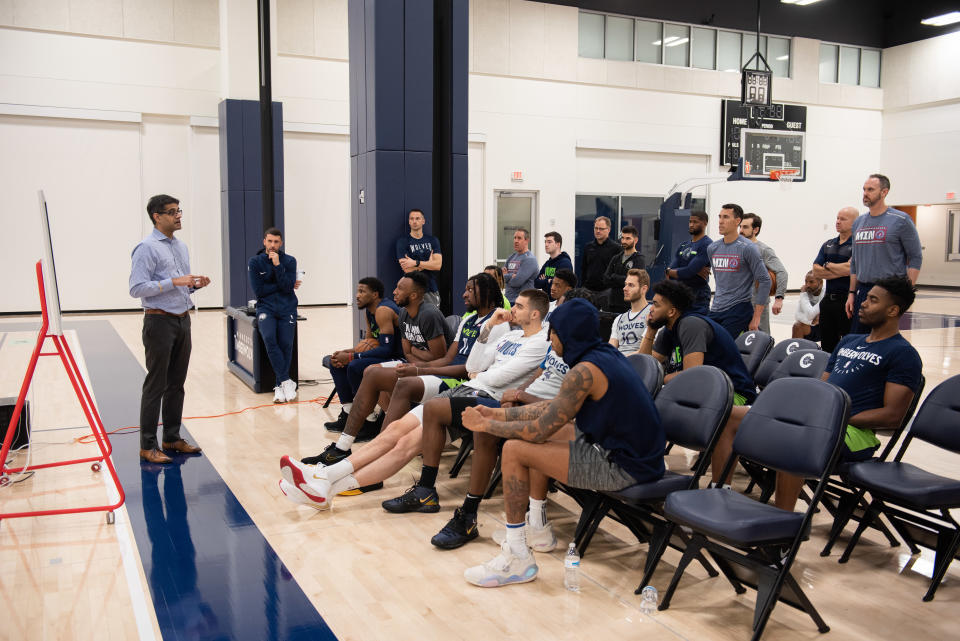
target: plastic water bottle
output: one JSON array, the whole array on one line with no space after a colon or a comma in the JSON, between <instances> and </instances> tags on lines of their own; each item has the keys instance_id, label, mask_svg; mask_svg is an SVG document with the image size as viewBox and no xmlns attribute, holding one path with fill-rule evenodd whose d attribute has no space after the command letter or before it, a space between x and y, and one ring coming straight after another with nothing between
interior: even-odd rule
<instances>
[{"instance_id":1,"label":"plastic water bottle","mask_svg":"<svg viewBox=\"0 0 960 641\"><path fill-rule=\"evenodd\" d=\"M641 613L648 615L652 615L656 613L658 606L658 593L655 587L648 585L641 592L641 598L640 609Z\"/></svg>"},{"instance_id":2,"label":"plastic water bottle","mask_svg":"<svg viewBox=\"0 0 960 641\"><path fill-rule=\"evenodd\" d=\"M574 542L570 542L565 559L564 586L567 590L574 592L580 592L579 574L580 558Z\"/></svg>"}]
</instances>

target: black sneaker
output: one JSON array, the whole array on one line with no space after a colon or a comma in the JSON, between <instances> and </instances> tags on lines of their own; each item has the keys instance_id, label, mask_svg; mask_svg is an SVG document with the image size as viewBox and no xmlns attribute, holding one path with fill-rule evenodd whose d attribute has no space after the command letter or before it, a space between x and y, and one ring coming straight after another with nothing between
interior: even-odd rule
<instances>
[{"instance_id":1,"label":"black sneaker","mask_svg":"<svg viewBox=\"0 0 960 641\"><path fill-rule=\"evenodd\" d=\"M356 435L355 442L366 442L375 438L381 431L385 416L385 413L381 412L377 418L373 421L365 420L364 424Z\"/></svg>"},{"instance_id":2,"label":"black sneaker","mask_svg":"<svg viewBox=\"0 0 960 641\"><path fill-rule=\"evenodd\" d=\"M363 486L350 490L346 490L338 494L338 496L353 496L363 494L365 493L382 489L384 486L383 482L379 482L369 485Z\"/></svg>"},{"instance_id":3,"label":"black sneaker","mask_svg":"<svg viewBox=\"0 0 960 641\"><path fill-rule=\"evenodd\" d=\"M463 512L462 507L456 509L453 518L430 540L433 545L443 549L454 549L459 547L478 536L477 514L468 514Z\"/></svg>"},{"instance_id":4,"label":"black sneaker","mask_svg":"<svg viewBox=\"0 0 960 641\"><path fill-rule=\"evenodd\" d=\"M348 417L348 413L341 409L339 416L335 421L325 422L324 426L327 431L341 433L345 428Z\"/></svg>"},{"instance_id":5,"label":"black sneaker","mask_svg":"<svg viewBox=\"0 0 960 641\"><path fill-rule=\"evenodd\" d=\"M315 465L320 464L326 466L332 465L342 460L351 454L351 450L343 451L336 447L336 443L330 443L324 451L317 455L309 457L302 458L301 462L308 465Z\"/></svg>"},{"instance_id":6,"label":"black sneaker","mask_svg":"<svg viewBox=\"0 0 960 641\"><path fill-rule=\"evenodd\" d=\"M435 489L415 485L399 497L382 502L382 506L386 511L394 513L403 513L416 512L435 513L440 510L439 498Z\"/></svg>"}]
</instances>

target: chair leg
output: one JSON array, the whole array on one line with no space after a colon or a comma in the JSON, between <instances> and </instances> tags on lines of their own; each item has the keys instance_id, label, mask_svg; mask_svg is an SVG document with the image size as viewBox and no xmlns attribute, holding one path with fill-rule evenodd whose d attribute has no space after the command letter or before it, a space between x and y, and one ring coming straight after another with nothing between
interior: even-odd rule
<instances>
[{"instance_id":1,"label":"chair leg","mask_svg":"<svg viewBox=\"0 0 960 641\"><path fill-rule=\"evenodd\" d=\"M493 471L491 475L491 479L487 489L484 495L484 499L490 499L500 483L502 478L501 463L499 456L498 458Z\"/></svg>"},{"instance_id":2,"label":"chair leg","mask_svg":"<svg viewBox=\"0 0 960 641\"><path fill-rule=\"evenodd\" d=\"M868 507L855 531L839 560L839 563L846 563L849 559L853 549L856 545L864 532L870 525L873 520L878 517L879 509L879 501L874 500Z\"/></svg>"},{"instance_id":3,"label":"chair leg","mask_svg":"<svg viewBox=\"0 0 960 641\"><path fill-rule=\"evenodd\" d=\"M928 602L934 599L935 593L955 555L960 545L960 531L943 531L939 533L937 541L937 547L935 553L934 571L930 586L923 598L923 601Z\"/></svg>"},{"instance_id":4,"label":"chair leg","mask_svg":"<svg viewBox=\"0 0 960 641\"><path fill-rule=\"evenodd\" d=\"M832 548L850 520L857 507L863 504L864 491L860 489L853 499L845 497L838 501L834 517L834 521L826 544L819 556L826 557L831 553Z\"/></svg>"},{"instance_id":5,"label":"chair leg","mask_svg":"<svg viewBox=\"0 0 960 641\"><path fill-rule=\"evenodd\" d=\"M670 602L680 580L686 568L695 557L702 547L705 541L703 537L699 535L694 535L691 539L687 546L661 603L658 608L660 610L665 610L669 608ZM639 594L644 586L640 586L634 593Z\"/></svg>"},{"instance_id":6,"label":"chair leg","mask_svg":"<svg viewBox=\"0 0 960 641\"><path fill-rule=\"evenodd\" d=\"M449 474L450 478L456 478L461 470L473 448L473 440L472 433L467 433L461 440L461 444Z\"/></svg>"},{"instance_id":7,"label":"chair leg","mask_svg":"<svg viewBox=\"0 0 960 641\"><path fill-rule=\"evenodd\" d=\"M334 389L328 396L326 400L322 406L324 409L328 408L331 403L333 399L336 395L336 391Z\"/></svg>"}]
</instances>

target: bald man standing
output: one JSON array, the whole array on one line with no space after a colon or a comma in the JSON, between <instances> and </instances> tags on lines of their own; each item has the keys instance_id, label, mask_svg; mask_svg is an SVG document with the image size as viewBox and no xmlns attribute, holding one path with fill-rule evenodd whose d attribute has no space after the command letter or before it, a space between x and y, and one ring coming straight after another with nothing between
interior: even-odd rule
<instances>
[{"instance_id":1,"label":"bald man standing","mask_svg":"<svg viewBox=\"0 0 960 641\"><path fill-rule=\"evenodd\" d=\"M839 235L823 243L815 260L812 268L814 276L826 281L826 292L820 303L820 319L819 323L822 349L830 354L841 338L850 332L851 321L844 309L850 287L850 261L853 245L851 239L852 226L858 215L857 210L852 207L843 207L837 214L835 227Z\"/></svg>"}]
</instances>

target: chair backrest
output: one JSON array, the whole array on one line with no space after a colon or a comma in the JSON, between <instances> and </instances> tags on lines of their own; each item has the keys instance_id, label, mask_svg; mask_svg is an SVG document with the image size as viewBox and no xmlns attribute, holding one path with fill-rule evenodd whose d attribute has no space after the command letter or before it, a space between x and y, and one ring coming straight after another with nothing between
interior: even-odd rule
<instances>
[{"instance_id":1,"label":"chair backrest","mask_svg":"<svg viewBox=\"0 0 960 641\"><path fill-rule=\"evenodd\" d=\"M754 375L755 382L761 390L772 380L772 376L776 370L786 357L795 351L803 349L818 349L816 342L801 338L794 338L781 341L775 344L768 354L763 360Z\"/></svg>"},{"instance_id":2,"label":"chair backrest","mask_svg":"<svg viewBox=\"0 0 960 641\"><path fill-rule=\"evenodd\" d=\"M735 342L749 374L753 377L763 360L767 355L773 344L774 340L768 333L757 330L740 333Z\"/></svg>"},{"instance_id":3,"label":"chair backrest","mask_svg":"<svg viewBox=\"0 0 960 641\"><path fill-rule=\"evenodd\" d=\"M960 453L960 375L955 375L942 382L931 391L918 410L905 440L897 456L898 461L912 438L917 438L956 453Z\"/></svg>"},{"instance_id":4,"label":"chair backrest","mask_svg":"<svg viewBox=\"0 0 960 641\"><path fill-rule=\"evenodd\" d=\"M767 385L778 379L794 377L805 378L820 378L825 370L830 356L827 352L817 349L799 349L786 356L769 378L766 384Z\"/></svg>"},{"instance_id":5,"label":"chair backrest","mask_svg":"<svg viewBox=\"0 0 960 641\"><path fill-rule=\"evenodd\" d=\"M656 398L663 384L664 373L659 361L652 356L645 354L636 353L628 355L628 360L631 364L633 368L642 380L644 385L651 395L651 397Z\"/></svg>"},{"instance_id":6,"label":"chair backrest","mask_svg":"<svg viewBox=\"0 0 960 641\"><path fill-rule=\"evenodd\" d=\"M885 430L875 429L874 431L878 433L889 434L890 438L888 439L887 443L876 457L879 461L885 461L893 450L897 442L911 421L916 411L921 396L925 387L925 377L921 375L918 387L914 395L900 424L894 430Z\"/></svg>"},{"instance_id":7,"label":"chair backrest","mask_svg":"<svg viewBox=\"0 0 960 641\"><path fill-rule=\"evenodd\" d=\"M735 454L770 468L805 478L822 478L834 463L848 421L850 400L847 394L840 388L819 380L807 378L784 378L773 381L760 393L749 411L743 418L734 440L733 449ZM726 467L732 464L733 456Z\"/></svg>"},{"instance_id":8,"label":"chair backrest","mask_svg":"<svg viewBox=\"0 0 960 641\"><path fill-rule=\"evenodd\" d=\"M728 376L719 368L704 365L682 371L662 389L655 402L666 436L666 440L686 448L702 452L711 448L718 428L727 422L733 403L733 386ZM710 457L705 457L705 464Z\"/></svg>"},{"instance_id":9,"label":"chair backrest","mask_svg":"<svg viewBox=\"0 0 960 641\"><path fill-rule=\"evenodd\" d=\"M457 335L457 331L462 318L459 316L451 314L446 317L446 322L448 329L448 335L454 336L453 337L452 341L456 342L459 338Z\"/></svg>"}]
</instances>

